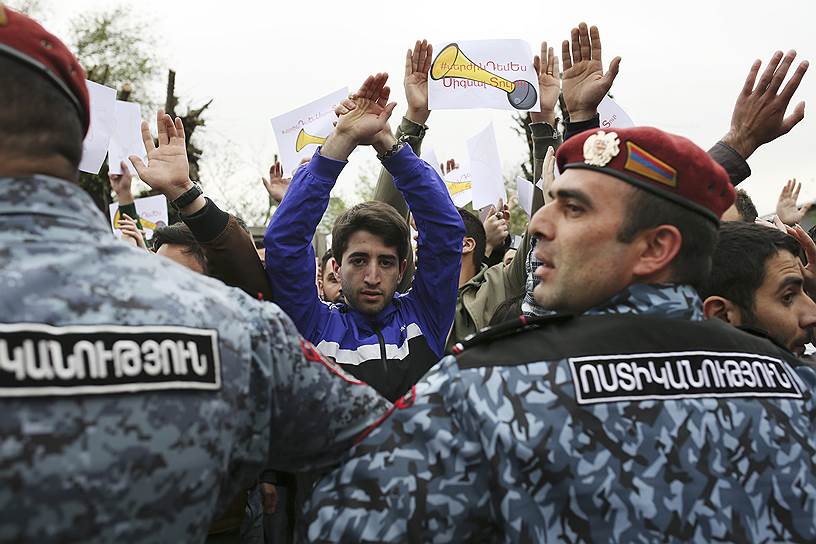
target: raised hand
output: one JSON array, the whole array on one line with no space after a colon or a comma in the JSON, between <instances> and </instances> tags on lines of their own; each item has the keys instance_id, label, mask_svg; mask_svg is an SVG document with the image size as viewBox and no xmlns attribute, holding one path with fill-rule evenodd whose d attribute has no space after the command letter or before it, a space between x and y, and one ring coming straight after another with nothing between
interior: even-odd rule
<instances>
[{"instance_id":1,"label":"raised hand","mask_svg":"<svg viewBox=\"0 0 816 544\"><path fill-rule=\"evenodd\" d=\"M730 146L746 159L759 147L787 133L804 118L805 102L800 101L789 116L785 117L785 112L809 65L809 61L802 61L797 67L792 76L781 92L778 92L796 55L795 51L791 50L783 56L781 51L776 51L757 82L757 77L761 64L760 60L754 61L733 110L730 129L722 141Z\"/></svg>"},{"instance_id":2,"label":"raised hand","mask_svg":"<svg viewBox=\"0 0 816 544\"><path fill-rule=\"evenodd\" d=\"M571 41L562 41L562 58L564 67L563 80L563 94L571 122L585 121L592 118L597 112L597 106L609 91L619 70L620 57L615 57L610 64L608 71L604 74L601 54L602 50L599 32L595 25L588 29L586 23L581 22L578 28L573 28L571 32Z\"/></svg>"},{"instance_id":3,"label":"raised hand","mask_svg":"<svg viewBox=\"0 0 816 544\"><path fill-rule=\"evenodd\" d=\"M509 233L509 207L500 200L498 206L491 206L488 214L483 223L485 229L486 239L486 254L490 255L495 248L501 246Z\"/></svg>"},{"instance_id":4,"label":"raised hand","mask_svg":"<svg viewBox=\"0 0 816 544\"><path fill-rule=\"evenodd\" d=\"M799 224L794 227L786 227L786 232L790 235L796 238L803 250L808 263L805 267L800 261L799 265L804 279L804 290L812 299L816 294L816 244L804 229Z\"/></svg>"},{"instance_id":5,"label":"raised hand","mask_svg":"<svg viewBox=\"0 0 816 544\"><path fill-rule=\"evenodd\" d=\"M395 141L388 125L388 121L396 105L396 102L388 102L391 90L385 85L388 76L385 72L367 78L358 92L351 96L355 107L350 110L341 104L336 111L349 110L339 117L334 131L321 148L321 155L340 160L345 160L357 145L373 145L379 154L387 151Z\"/></svg>"},{"instance_id":6,"label":"raised hand","mask_svg":"<svg viewBox=\"0 0 816 544\"><path fill-rule=\"evenodd\" d=\"M184 128L180 118L176 117L175 121L161 109L157 114L158 147L155 146L147 123L143 121L141 127L143 142L147 153L148 165L145 165L139 157L134 155L129 157L140 178L152 188L164 194L170 201L174 200L191 188L193 184L189 177L189 168L186 149Z\"/></svg>"},{"instance_id":7,"label":"raised hand","mask_svg":"<svg viewBox=\"0 0 816 544\"><path fill-rule=\"evenodd\" d=\"M404 86L408 107L406 117L415 123L424 124L427 120L430 114L428 107L428 74L432 60L432 45L427 43L427 40L417 41L413 50L408 49L406 56Z\"/></svg>"},{"instance_id":8,"label":"raised hand","mask_svg":"<svg viewBox=\"0 0 816 544\"><path fill-rule=\"evenodd\" d=\"M456 169L459 168L459 164L453 159L449 159L444 163L440 163L440 168L445 175Z\"/></svg>"},{"instance_id":9,"label":"raised hand","mask_svg":"<svg viewBox=\"0 0 816 544\"><path fill-rule=\"evenodd\" d=\"M138 228L136 222L126 214L121 214L117 223L117 228L122 232L123 238L130 243L143 249L147 249L146 244L141 232Z\"/></svg>"},{"instance_id":10,"label":"raised hand","mask_svg":"<svg viewBox=\"0 0 816 544\"><path fill-rule=\"evenodd\" d=\"M285 195L291 182L291 178L284 178L281 164L276 158L274 164L270 167L269 174L269 179L262 177L262 182L270 197L277 202L280 203Z\"/></svg>"},{"instance_id":11,"label":"raised hand","mask_svg":"<svg viewBox=\"0 0 816 544\"><path fill-rule=\"evenodd\" d=\"M550 194L551 188L555 178L554 165L555 167L555 154L554 149L551 145L547 150L543 164L542 171L542 176L538 185L543 194L543 201L545 205L554 200Z\"/></svg>"},{"instance_id":12,"label":"raised hand","mask_svg":"<svg viewBox=\"0 0 816 544\"><path fill-rule=\"evenodd\" d=\"M560 66L558 57L554 55L554 51L552 47L548 47L546 41L541 43L541 54L535 56L533 61L534 67L538 75L539 84L540 112L529 112L531 122L546 122L553 126L555 125L555 107L561 90L560 81Z\"/></svg>"},{"instance_id":13,"label":"raised hand","mask_svg":"<svg viewBox=\"0 0 816 544\"><path fill-rule=\"evenodd\" d=\"M116 195L117 201L120 206L130 204L134 202L134 200L131 189L132 179L129 168L125 161L121 161L121 168L122 174L114 174L108 173L108 176L111 187Z\"/></svg>"},{"instance_id":14,"label":"raised hand","mask_svg":"<svg viewBox=\"0 0 816 544\"><path fill-rule=\"evenodd\" d=\"M788 181L782 190L777 201L776 214L780 221L786 225L794 225L800 222L809 209L811 208L812 204L807 204L799 208L797 205L797 200L802 186L793 179Z\"/></svg>"}]
</instances>

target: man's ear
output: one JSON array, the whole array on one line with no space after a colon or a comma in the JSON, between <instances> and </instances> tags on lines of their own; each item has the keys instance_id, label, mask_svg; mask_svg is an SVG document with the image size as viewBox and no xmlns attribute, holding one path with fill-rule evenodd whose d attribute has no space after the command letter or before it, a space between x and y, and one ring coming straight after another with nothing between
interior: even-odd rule
<instances>
[{"instance_id":1,"label":"man's ear","mask_svg":"<svg viewBox=\"0 0 816 544\"><path fill-rule=\"evenodd\" d=\"M463 237L462 248L462 254L463 256L467 254L471 253L475 250L476 244L475 240L471 237Z\"/></svg>"},{"instance_id":2,"label":"man's ear","mask_svg":"<svg viewBox=\"0 0 816 544\"><path fill-rule=\"evenodd\" d=\"M407 268L407 263L408 263L407 259L403 259L400 264L400 269L398 278L398 282L402 281L404 275Z\"/></svg>"},{"instance_id":3,"label":"man's ear","mask_svg":"<svg viewBox=\"0 0 816 544\"><path fill-rule=\"evenodd\" d=\"M340 265L335 258L331 258L330 260L332 267L332 269L335 274L339 279L339 273Z\"/></svg>"},{"instance_id":4,"label":"man's ear","mask_svg":"<svg viewBox=\"0 0 816 544\"><path fill-rule=\"evenodd\" d=\"M726 322L734 326L738 326L742 325L742 318L740 309L728 299L718 296L709 296L703 303L703 311L706 319L712 319L716 318Z\"/></svg>"},{"instance_id":5,"label":"man's ear","mask_svg":"<svg viewBox=\"0 0 816 544\"><path fill-rule=\"evenodd\" d=\"M668 270L682 247L682 236L677 226L665 224L648 230L639 236L635 243L639 243L641 248L638 260L633 269L633 274L637 276L646 277Z\"/></svg>"}]
</instances>

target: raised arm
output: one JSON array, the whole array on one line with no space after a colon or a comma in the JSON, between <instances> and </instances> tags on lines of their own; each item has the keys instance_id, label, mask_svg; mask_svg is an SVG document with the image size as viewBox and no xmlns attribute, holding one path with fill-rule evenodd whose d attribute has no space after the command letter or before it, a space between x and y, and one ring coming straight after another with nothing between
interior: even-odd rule
<instances>
[{"instance_id":1,"label":"raised arm","mask_svg":"<svg viewBox=\"0 0 816 544\"><path fill-rule=\"evenodd\" d=\"M240 288L254 298L270 299L271 293L261 263L258 257L250 234L240 227L235 218L218 208L211 200L199 195L192 201L180 207L180 215L201 245L207 257L210 274L228 285ZM190 179L183 124L179 116L174 120L160 110L157 115L158 146L155 145L146 122L142 122L142 136L149 162L147 166L136 156L129 157L141 179L153 189L159 191L171 202L193 189L195 184Z\"/></svg>"},{"instance_id":2,"label":"raised arm","mask_svg":"<svg viewBox=\"0 0 816 544\"><path fill-rule=\"evenodd\" d=\"M774 54L757 82L757 78L761 65L761 60L755 60L751 67L735 104L729 130L723 138L709 150L709 155L725 168L730 177L732 184L736 185L751 175L751 171L746 161L760 146L774 140L787 133L804 118L805 101L799 102L790 115L785 116L786 111L809 66L809 61L802 61L797 67L790 79L780 91L783 82L796 56L796 52L792 50L783 56L780 50Z\"/></svg>"},{"instance_id":3,"label":"raised arm","mask_svg":"<svg viewBox=\"0 0 816 544\"><path fill-rule=\"evenodd\" d=\"M562 59L564 68L563 79L563 94L569 118L565 129L564 140L569 139L572 135L599 126L597 107L611 88L619 70L621 58L617 56L612 60L606 73L603 72L602 47L598 28L594 26L590 28L583 22L571 30L571 40L562 42Z\"/></svg>"},{"instance_id":4,"label":"raised arm","mask_svg":"<svg viewBox=\"0 0 816 544\"><path fill-rule=\"evenodd\" d=\"M402 192L411 210L419 234L417 250L422 261L415 274L411 290L407 296L416 303L416 307L430 327L425 333L431 348L439 357L443 352L447 335L453 322L456 305L464 225L458 211L453 204L443 181L432 167L417 157L409 147L404 146L392 156L383 160L383 164L393 175L396 187Z\"/></svg>"},{"instance_id":5,"label":"raised arm","mask_svg":"<svg viewBox=\"0 0 816 544\"><path fill-rule=\"evenodd\" d=\"M339 119L334 131L308 164L298 169L280 205L271 220L264 238L266 271L273 289L273 299L289 315L306 338L316 338L330 308L319 299L315 282L315 255L311 242L316 228L328 205L330 193L351 152L359 145L368 145L374 143L374 136L385 129L395 103L388 103L389 88L385 86L387 73L368 77L355 98L356 108Z\"/></svg>"}]
</instances>

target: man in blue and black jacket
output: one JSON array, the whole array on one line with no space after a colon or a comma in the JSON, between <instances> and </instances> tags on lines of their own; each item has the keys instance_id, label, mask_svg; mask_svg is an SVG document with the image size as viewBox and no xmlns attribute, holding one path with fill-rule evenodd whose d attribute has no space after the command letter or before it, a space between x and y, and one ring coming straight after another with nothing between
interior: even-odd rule
<instances>
[{"instance_id":1,"label":"man in blue and black jacket","mask_svg":"<svg viewBox=\"0 0 816 544\"><path fill-rule=\"evenodd\" d=\"M387 124L395 103L387 104L386 73L370 77L355 97L357 109L340 117L335 130L306 166L299 169L265 233L266 269L275 302L292 318L302 335L314 343L323 355L333 358L344 370L371 385L392 402L400 397L441 358L455 313L464 226L441 178L406 145L396 141ZM332 238L335 272L339 276L345 301L334 305L320 300L315 285L315 256L310 242L328 204L330 193L351 152L359 145L372 145L411 209L419 234L418 251L421 261L408 294L394 293L405 271L409 247L409 229L404 219L391 206L376 202L363 202L344 213L336 222Z\"/></svg>"}]
</instances>

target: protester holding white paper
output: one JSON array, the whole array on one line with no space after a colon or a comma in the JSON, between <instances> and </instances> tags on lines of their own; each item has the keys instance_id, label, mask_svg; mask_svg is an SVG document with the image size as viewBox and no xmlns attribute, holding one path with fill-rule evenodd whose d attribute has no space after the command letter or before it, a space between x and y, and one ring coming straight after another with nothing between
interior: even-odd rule
<instances>
[{"instance_id":1,"label":"protester holding white paper","mask_svg":"<svg viewBox=\"0 0 816 544\"><path fill-rule=\"evenodd\" d=\"M410 147L396 141L387 123L395 104L388 102L387 73L369 77L354 98L355 108L340 116L335 130L308 164L296 171L285 197L270 222L264 238L266 268L275 301L293 319L300 332L346 372L368 383L393 402L404 394L440 357L453 320L458 273L461 261L462 222L441 179L432 168L414 154ZM385 167L394 175L394 183L410 206L419 233L418 250L422 261L407 295L396 293L397 285L405 273L409 250L408 225L392 207L379 202L362 203L344 213L334 225L332 240L335 273L340 276L345 303L327 305L318 298L315 282L315 257L311 242L316 228L328 204L329 194L349 155L359 145L373 145Z\"/></svg>"}]
</instances>

